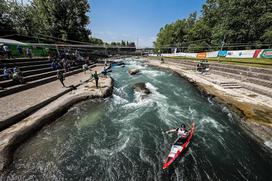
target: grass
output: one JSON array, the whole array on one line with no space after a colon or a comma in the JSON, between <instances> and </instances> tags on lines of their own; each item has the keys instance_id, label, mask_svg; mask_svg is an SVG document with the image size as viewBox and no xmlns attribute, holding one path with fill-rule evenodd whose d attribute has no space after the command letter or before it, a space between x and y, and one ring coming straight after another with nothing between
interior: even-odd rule
<instances>
[{"instance_id":1,"label":"grass","mask_svg":"<svg viewBox=\"0 0 272 181\"><path fill-rule=\"evenodd\" d=\"M257 67L263 67L272 68L272 59L258 58L232 58L220 57L220 62L223 63L234 64L245 65ZM202 60L197 58L179 57L163 57L166 58L173 59L184 60L188 60L197 61ZM218 62L218 58L207 58L205 59L211 62ZM156 57L157 60L160 57Z\"/></svg>"}]
</instances>

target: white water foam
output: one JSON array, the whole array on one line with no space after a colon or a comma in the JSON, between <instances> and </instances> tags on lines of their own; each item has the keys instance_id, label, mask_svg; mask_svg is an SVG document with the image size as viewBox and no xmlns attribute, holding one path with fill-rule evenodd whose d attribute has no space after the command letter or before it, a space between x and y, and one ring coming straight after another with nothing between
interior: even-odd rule
<instances>
[{"instance_id":1,"label":"white water foam","mask_svg":"<svg viewBox=\"0 0 272 181\"><path fill-rule=\"evenodd\" d=\"M120 105L128 103L129 102L125 99L117 95L113 94L113 101L115 105Z\"/></svg>"},{"instance_id":2,"label":"white water foam","mask_svg":"<svg viewBox=\"0 0 272 181\"><path fill-rule=\"evenodd\" d=\"M215 120L210 117L206 116L204 116L200 121L200 123L202 131L203 131L206 124L210 125L215 128L216 128L217 131L222 132L223 132L222 127L222 125L221 125Z\"/></svg>"},{"instance_id":3,"label":"white water foam","mask_svg":"<svg viewBox=\"0 0 272 181\"><path fill-rule=\"evenodd\" d=\"M147 69L145 70L140 71L145 75L149 77L156 77L163 76L167 73L160 71Z\"/></svg>"},{"instance_id":4,"label":"white water foam","mask_svg":"<svg viewBox=\"0 0 272 181\"><path fill-rule=\"evenodd\" d=\"M264 144L270 148L272 149L272 140L268 140L270 141L265 141Z\"/></svg>"}]
</instances>

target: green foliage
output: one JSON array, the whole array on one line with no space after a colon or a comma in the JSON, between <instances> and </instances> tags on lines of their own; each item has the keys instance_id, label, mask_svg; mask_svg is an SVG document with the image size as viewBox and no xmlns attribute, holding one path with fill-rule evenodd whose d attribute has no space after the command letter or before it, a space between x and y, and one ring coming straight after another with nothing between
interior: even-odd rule
<instances>
[{"instance_id":1,"label":"green foliage","mask_svg":"<svg viewBox=\"0 0 272 181\"><path fill-rule=\"evenodd\" d=\"M87 28L89 21L87 14L90 8L87 0L76 0L78 1L70 0L33 0L32 4L34 11L36 15L35 17L35 21L39 22L41 26L43 31L54 37L65 39L75 40L82 41L86 41L90 32Z\"/></svg>"},{"instance_id":2,"label":"green foliage","mask_svg":"<svg viewBox=\"0 0 272 181\"><path fill-rule=\"evenodd\" d=\"M124 46L128 47L132 47L135 48L136 47L135 42L130 42L122 40L121 42L111 42L110 45L115 46L121 46L126 47Z\"/></svg>"},{"instance_id":3,"label":"green foliage","mask_svg":"<svg viewBox=\"0 0 272 181\"><path fill-rule=\"evenodd\" d=\"M164 47L175 46L183 47L184 51L196 51L194 52L216 49L221 46L220 45L224 39L227 45L239 44L266 43L272 43L272 1L270 0L215 0L207 0L202 9L202 15L197 18L196 13L191 14L187 19L179 20L173 23L166 25L160 31L157 36L157 39L154 45L156 49L160 49ZM251 48L251 46L241 48Z\"/></svg>"},{"instance_id":4,"label":"green foliage","mask_svg":"<svg viewBox=\"0 0 272 181\"><path fill-rule=\"evenodd\" d=\"M90 44L91 43L97 45L103 45L104 44L103 40L97 38L91 37L89 39Z\"/></svg>"},{"instance_id":5,"label":"green foliage","mask_svg":"<svg viewBox=\"0 0 272 181\"><path fill-rule=\"evenodd\" d=\"M26 35L36 35L40 34L54 37L59 38L66 40L66 39L80 41L88 41L88 36L90 35L90 31L87 27L89 23L89 18L87 14L90 8L88 1L89 0L33 0L31 4L22 6L15 1L10 1L0 0L0 20L1 34L5 30L14 30L18 33ZM12 34L10 33L4 33L7 34Z\"/></svg>"},{"instance_id":6,"label":"green foliage","mask_svg":"<svg viewBox=\"0 0 272 181\"><path fill-rule=\"evenodd\" d=\"M14 27L13 29L13 24L10 14L8 13L10 8L5 0L0 0L0 34L1 36L14 33L15 31Z\"/></svg>"}]
</instances>

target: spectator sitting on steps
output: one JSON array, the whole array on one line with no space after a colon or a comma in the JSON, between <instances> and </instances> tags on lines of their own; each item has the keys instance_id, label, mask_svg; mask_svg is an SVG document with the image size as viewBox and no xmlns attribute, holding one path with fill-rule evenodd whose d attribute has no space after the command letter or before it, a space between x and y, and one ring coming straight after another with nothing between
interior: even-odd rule
<instances>
[{"instance_id":1,"label":"spectator sitting on steps","mask_svg":"<svg viewBox=\"0 0 272 181\"><path fill-rule=\"evenodd\" d=\"M12 78L12 71L9 69L5 67L4 66L3 75L5 80L7 80L11 78Z\"/></svg>"},{"instance_id":2,"label":"spectator sitting on steps","mask_svg":"<svg viewBox=\"0 0 272 181\"><path fill-rule=\"evenodd\" d=\"M51 66L53 70L57 70L59 67L59 66L56 60L54 59L51 64Z\"/></svg>"},{"instance_id":3,"label":"spectator sitting on steps","mask_svg":"<svg viewBox=\"0 0 272 181\"><path fill-rule=\"evenodd\" d=\"M63 72L61 70L57 70L57 77L60 81L64 88L65 87L66 87L64 83L65 78Z\"/></svg>"},{"instance_id":4,"label":"spectator sitting on steps","mask_svg":"<svg viewBox=\"0 0 272 181\"><path fill-rule=\"evenodd\" d=\"M24 82L23 78L22 73L18 67L15 67L13 70L12 78L14 82L18 83L19 84L24 84Z\"/></svg>"}]
</instances>

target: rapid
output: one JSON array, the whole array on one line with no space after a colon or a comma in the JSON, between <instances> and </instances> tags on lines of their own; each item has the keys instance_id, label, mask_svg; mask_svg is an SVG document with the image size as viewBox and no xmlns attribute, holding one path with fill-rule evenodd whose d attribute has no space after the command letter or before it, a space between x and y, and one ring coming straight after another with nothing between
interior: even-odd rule
<instances>
[{"instance_id":1,"label":"rapid","mask_svg":"<svg viewBox=\"0 0 272 181\"><path fill-rule=\"evenodd\" d=\"M233 181L250 180L270 180L272 171L272 164L271 155L265 151L239 127L237 118L225 107L217 104L205 96L186 80L171 71L147 66L138 61L131 60L126 62L126 67L114 66L110 75L115 81L113 96L104 100L89 100L73 106L67 113L49 125L45 127L18 148L14 155L14 160L10 168L4 173L0 173L0 180L140 180L229 180ZM170 150L171 146L177 134L164 134L163 131L180 126L184 122L189 128L193 120L196 124L196 131L188 148L167 171L162 170L163 162ZM144 97L132 89L133 85L139 82L145 82L147 87L153 93ZM131 76L127 73L129 68L136 68L140 70L140 75Z\"/></svg>"}]
</instances>

